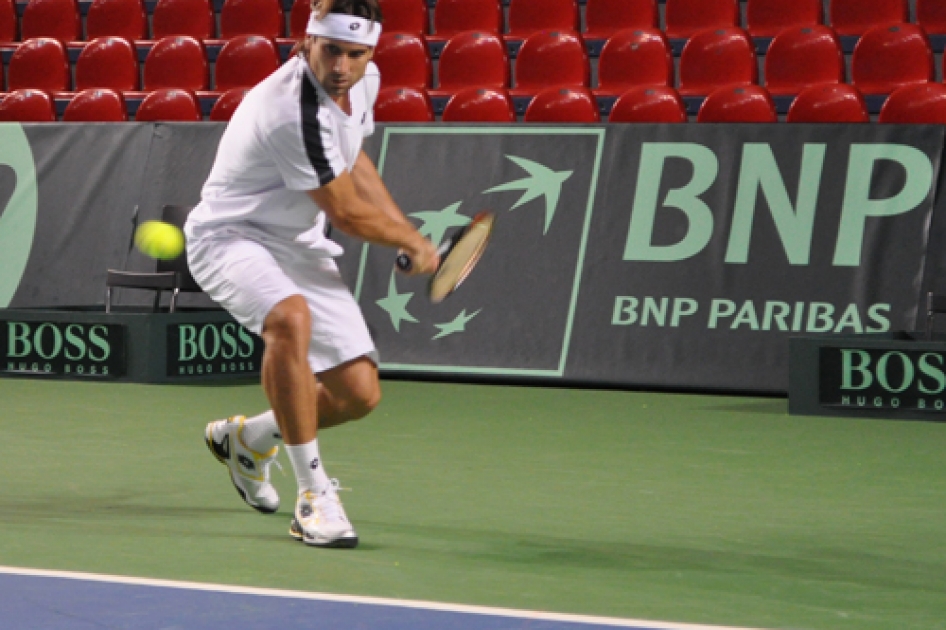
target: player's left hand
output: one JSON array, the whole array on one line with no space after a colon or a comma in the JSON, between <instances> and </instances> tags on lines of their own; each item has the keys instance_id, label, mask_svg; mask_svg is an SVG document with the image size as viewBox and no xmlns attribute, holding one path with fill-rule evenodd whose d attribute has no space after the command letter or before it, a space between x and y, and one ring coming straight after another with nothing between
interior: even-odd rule
<instances>
[{"instance_id":1,"label":"player's left hand","mask_svg":"<svg viewBox=\"0 0 946 630\"><path fill-rule=\"evenodd\" d=\"M410 267L403 271L409 275L418 274L432 274L439 268L440 258L436 248L431 241L423 237L419 237L416 244L412 247L404 248L399 252L406 254L410 262Z\"/></svg>"}]
</instances>

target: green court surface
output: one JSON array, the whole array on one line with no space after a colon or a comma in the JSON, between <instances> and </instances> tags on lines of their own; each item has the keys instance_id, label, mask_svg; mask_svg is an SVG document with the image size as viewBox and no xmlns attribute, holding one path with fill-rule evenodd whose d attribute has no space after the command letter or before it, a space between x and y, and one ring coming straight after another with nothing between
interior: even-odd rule
<instances>
[{"instance_id":1,"label":"green court surface","mask_svg":"<svg viewBox=\"0 0 946 630\"><path fill-rule=\"evenodd\" d=\"M328 472L352 491L341 494L363 543L357 550L315 550L292 541L287 533L296 482L286 459L275 481L285 501L278 515L263 516L243 506L224 469L207 451L201 434L206 421L229 414L261 412L266 405L258 385L159 386L0 379L0 475L0 565L435 601L668 621L770 628L886 630L946 628L946 425L930 422L791 417L784 399L385 381L385 399L371 418L323 433L320 441Z\"/></svg>"}]
</instances>

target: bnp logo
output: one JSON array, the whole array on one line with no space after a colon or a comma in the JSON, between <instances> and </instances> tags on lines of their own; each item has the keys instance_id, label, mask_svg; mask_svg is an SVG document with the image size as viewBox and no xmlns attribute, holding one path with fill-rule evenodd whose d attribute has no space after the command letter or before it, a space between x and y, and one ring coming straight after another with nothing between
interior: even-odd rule
<instances>
[{"instance_id":1,"label":"bnp logo","mask_svg":"<svg viewBox=\"0 0 946 630\"><path fill-rule=\"evenodd\" d=\"M521 191L521 195L508 210L512 211L524 206L528 208L544 208L543 236L548 233L558 208L563 184L573 175L573 170L556 171L532 160L507 154L506 158L526 172L528 176L491 187L481 193L486 194L511 191ZM464 202L455 202L440 210L414 212L407 215L418 222L418 231L436 244L443 242L448 234L467 225L472 219L461 211ZM421 323L410 311L409 304L416 293L412 291L400 291L398 287L398 274L392 271L389 281L387 295L375 303L387 313L395 331L400 332L402 322ZM483 311L482 307L470 312L465 307L452 320L433 324L437 331L430 339L435 340L465 332L469 323ZM538 204L528 204L534 200L538 200ZM474 214L478 209L470 209Z\"/></svg>"},{"instance_id":2,"label":"bnp logo","mask_svg":"<svg viewBox=\"0 0 946 630\"><path fill-rule=\"evenodd\" d=\"M489 209L497 214L492 240L479 265L457 292L441 303L432 304L426 294L427 278L401 274L393 269L394 251L374 246L364 247L355 292L379 350L383 368L408 371L556 376L563 370L580 281L579 271L590 225L594 190L604 136L603 129L522 128L504 130L457 127L421 130L388 127L379 166L391 193L422 235L439 244L467 225L477 213Z\"/></svg>"},{"instance_id":3,"label":"bnp logo","mask_svg":"<svg viewBox=\"0 0 946 630\"><path fill-rule=\"evenodd\" d=\"M643 143L632 215L623 256L625 261L676 262L691 258L707 249L713 239L723 238L715 223L718 219L710 206L702 197L719 178L721 162L732 160L732 156L717 155L711 148L696 143ZM825 181L827 144L806 142L801 158L797 191L793 202L771 145L764 143L745 143L742 148L728 238L724 250L726 264L747 264L758 209L767 207L789 264L804 266L810 264L821 188L840 185L841 181ZM919 149L907 145L876 143L850 145L847 155L839 222L837 226L832 265L836 267L857 267L861 265L864 238L869 219L902 215L920 206L933 191L934 173L932 160ZM673 243L654 244L655 227L664 207L681 211L688 224L682 237ZM665 172L681 161L689 162L693 174L685 185L665 191L659 185ZM888 163L897 163L906 176L901 186L889 185L890 176L877 176L874 170ZM889 183L882 198L874 198L874 188L879 183Z\"/></svg>"},{"instance_id":4,"label":"bnp logo","mask_svg":"<svg viewBox=\"0 0 946 630\"><path fill-rule=\"evenodd\" d=\"M21 126L16 124L0 124L0 308L8 307L25 271L33 241L37 218L37 182L32 152L27 138Z\"/></svg>"}]
</instances>

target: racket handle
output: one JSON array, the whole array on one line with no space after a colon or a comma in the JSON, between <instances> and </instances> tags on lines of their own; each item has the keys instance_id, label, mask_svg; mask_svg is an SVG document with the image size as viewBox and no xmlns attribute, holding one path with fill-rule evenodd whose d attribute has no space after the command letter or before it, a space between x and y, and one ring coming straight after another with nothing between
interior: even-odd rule
<instances>
[{"instance_id":1,"label":"racket handle","mask_svg":"<svg viewBox=\"0 0 946 630\"><path fill-rule=\"evenodd\" d=\"M405 273L410 272L413 267L413 263L410 257L407 253L400 253L396 258L395 262L398 269ZM444 256L449 253L458 238L459 234L452 239L449 239L440 245L437 250L437 253L440 258L442 263Z\"/></svg>"},{"instance_id":2,"label":"racket handle","mask_svg":"<svg viewBox=\"0 0 946 630\"><path fill-rule=\"evenodd\" d=\"M409 255L405 253L400 253L396 258L396 264L397 268L403 272L408 272L412 269L413 265L412 261Z\"/></svg>"}]
</instances>

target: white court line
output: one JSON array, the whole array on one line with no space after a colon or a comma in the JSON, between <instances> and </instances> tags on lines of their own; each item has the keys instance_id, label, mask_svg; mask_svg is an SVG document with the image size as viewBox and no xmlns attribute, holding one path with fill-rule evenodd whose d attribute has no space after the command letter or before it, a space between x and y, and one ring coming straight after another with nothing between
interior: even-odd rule
<instances>
[{"instance_id":1,"label":"white court line","mask_svg":"<svg viewBox=\"0 0 946 630\"><path fill-rule=\"evenodd\" d=\"M0 574L80 580L130 585L260 596L392 607L537 620L592 624L604 626L630 628L644 628L648 630L760 630L725 626L715 626L567 614L443 603L426 601L343 595L274 589L245 587L216 584L128 577L88 573L70 572L0 566Z\"/></svg>"}]
</instances>

